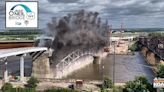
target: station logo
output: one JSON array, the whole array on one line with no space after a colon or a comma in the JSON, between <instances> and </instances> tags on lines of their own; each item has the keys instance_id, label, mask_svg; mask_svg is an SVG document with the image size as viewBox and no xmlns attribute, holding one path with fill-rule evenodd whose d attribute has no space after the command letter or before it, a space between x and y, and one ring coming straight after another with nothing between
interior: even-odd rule
<instances>
[{"instance_id":1,"label":"station logo","mask_svg":"<svg viewBox=\"0 0 164 92\"><path fill-rule=\"evenodd\" d=\"M26 28L30 27L33 28L38 27L38 3L36 2L6 2L6 25L7 29L8 27L12 27L16 28L14 27Z\"/></svg>"},{"instance_id":2,"label":"station logo","mask_svg":"<svg viewBox=\"0 0 164 92\"><path fill-rule=\"evenodd\" d=\"M164 78L155 78L153 81L153 87L156 88L164 88Z\"/></svg>"}]
</instances>

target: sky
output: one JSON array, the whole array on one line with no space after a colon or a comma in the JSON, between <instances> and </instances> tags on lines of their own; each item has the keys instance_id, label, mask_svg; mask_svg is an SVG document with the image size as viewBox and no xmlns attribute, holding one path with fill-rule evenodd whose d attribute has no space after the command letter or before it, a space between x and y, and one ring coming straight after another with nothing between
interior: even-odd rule
<instances>
[{"instance_id":1,"label":"sky","mask_svg":"<svg viewBox=\"0 0 164 92\"><path fill-rule=\"evenodd\" d=\"M164 28L164 0L38 0L39 4L39 28L46 28L46 24L50 21L52 17L62 17L72 12L76 12L83 9L87 11L91 11L98 12L100 13L100 17L105 21L106 19L110 22L108 23L114 27L112 28L120 28L122 22L124 27L125 28ZM5 1L15 1L13 0L0 0L0 29L4 29L5 27ZM37 1L35 0L25 0L28 1ZM24 0L16 0L19 1L26 1Z\"/></svg>"}]
</instances>

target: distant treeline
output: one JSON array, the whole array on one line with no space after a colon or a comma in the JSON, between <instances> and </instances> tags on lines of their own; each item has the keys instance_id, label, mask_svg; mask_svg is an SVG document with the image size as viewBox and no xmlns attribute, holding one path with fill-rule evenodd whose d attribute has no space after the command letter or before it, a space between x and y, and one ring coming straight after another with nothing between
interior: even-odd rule
<instances>
[{"instance_id":1,"label":"distant treeline","mask_svg":"<svg viewBox=\"0 0 164 92\"><path fill-rule=\"evenodd\" d=\"M127 32L151 32L164 31L164 28L125 28L124 31ZM119 31L121 29L113 29Z\"/></svg>"},{"instance_id":2,"label":"distant treeline","mask_svg":"<svg viewBox=\"0 0 164 92\"><path fill-rule=\"evenodd\" d=\"M164 33L160 32L153 32L148 34L150 35L148 36L155 37L164 37Z\"/></svg>"},{"instance_id":3,"label":"distant treeline","mask_svg":"<svg viewBox=\"0 0 164 92\"><path fill-rule=\"evenodd\" d=\"M12 30L1 32L0 31L0 35L32 35L41 34L43 32L41 30L37 29L35 30Z\"/></svg>"}]
</instances>

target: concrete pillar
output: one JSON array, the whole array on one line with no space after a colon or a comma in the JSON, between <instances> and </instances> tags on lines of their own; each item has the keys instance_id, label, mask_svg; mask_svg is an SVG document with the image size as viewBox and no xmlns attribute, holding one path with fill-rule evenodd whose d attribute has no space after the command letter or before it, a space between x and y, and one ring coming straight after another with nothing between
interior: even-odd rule
<instances>
[{"instance_id":1,"label":"concrete pillar","mask_svg":"<svg viewBox=\"0 0 164 92\"><path fill-rule=\"evenodd\" d=\"M23 82L24 82L24 58L23 54L20 58L20 81Z\"/></svg>"},{"instance_id":2,"label":"concrete pillar","mask_svg":"<svg viewBox=\"0 0 164 92\"><path fill-rule=\"evenodd\" d=\"M148 49L149 48L143 47L142 47L141 52L146 58L147 54L146 56Z\"/></svg>"},{"instance_id":3,"label":"concrete pillar","mask_svg":"<svg viewBox=\"0 0 164 92\"><path fill-rule=\"evenodd\" d=\"M160 60L160 64L164 65L164 60Z\"/></svg>"},{"instance_id":4,"label":"concrete pillar","mask_svg":"<svg viewBox=\"0 0 164 92\"><path fill-rule=\"evenodd\" d=\"M4 76L4 80L5 84L7 82L9 82L8 73L7 62L5 62L5 67Z\"/></svg>"},{"instance_id":5,"label":"concrete pillar","mask_svg":"<svg viewBox=\"0 0 164 92\"><path fill-rule=\"evenodd\" d=\"M94 59L93 64L100 64L101 62L101 57L99 56L93 56Z\"/></svg>"},{"instance_id":6,"label":"concrete pillar","mask_svg":"<svg viewBox=\"0 0 164 92\"><path fill-rule=\"evenodd\" d=\"M157 64L156 59L156 57L154 53L152 52L148 52L147 57L146 58L149 63L149 64L154 65L156 65Z\"/></svg>"},{"instance_id":7,"label":"concrete pillar","mask_svg":"<svg viewBox=\"0 0 164 92\"><path fill-rule=\"evenodd\" d=\"M53 73L51 72L49 58L48 59L49 55L48 53L44 53L40 55L36 58L33 57L33 61L32 72L32 76L38 78L53 78Z\"/></svg>"}]
</instances>

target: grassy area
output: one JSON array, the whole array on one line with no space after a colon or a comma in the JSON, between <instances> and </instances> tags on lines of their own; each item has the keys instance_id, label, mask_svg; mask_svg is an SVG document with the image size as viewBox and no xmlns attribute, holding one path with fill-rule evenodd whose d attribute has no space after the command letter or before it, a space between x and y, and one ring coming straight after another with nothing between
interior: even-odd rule
<instances>
[{"instance_id":1,"label":"grassy area","mask_svg":"<svg viewBox=\"0 0 164 92\"><path fill-rule=\"evenodd\" d=\"M41 30L9 30L11 31L0 32L0 41L11 40L34 40L35 37L39 35L43 34Z\"/></svg>"},{"instance_id":2,"label":"grassy area","mask_svg":"<svg viewBox=\"0 0 164 92\"><path fill-rule=\"evenodd\" d=\"M34 38L38 35L6 35L2 36L1 34L0 39L0 41L11 40L34 40Z\"/></svg>"}]
</instances>

